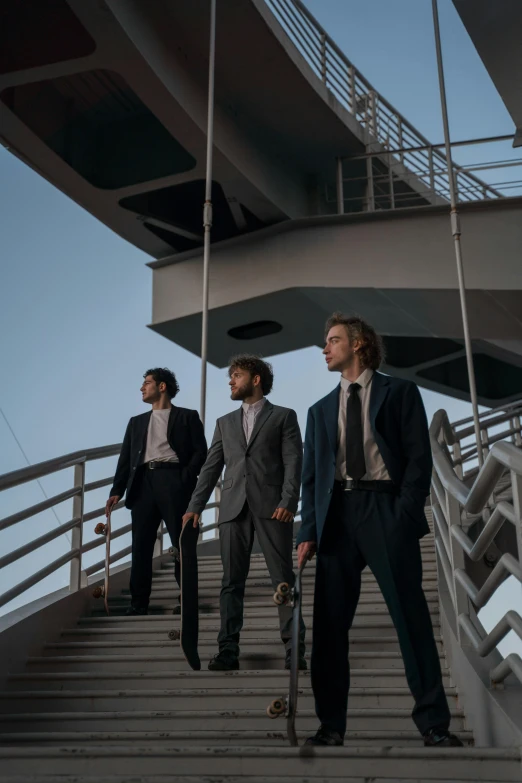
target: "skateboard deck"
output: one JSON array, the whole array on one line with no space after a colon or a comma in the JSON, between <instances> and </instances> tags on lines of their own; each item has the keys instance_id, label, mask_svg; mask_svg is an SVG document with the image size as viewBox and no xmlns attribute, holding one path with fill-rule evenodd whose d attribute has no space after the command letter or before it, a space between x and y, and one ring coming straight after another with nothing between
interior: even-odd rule
<instances>
[{"instance_id":1,"label":"skateboard deck","mask_svg":"<svg viewBox=\"0 0 522 783\"><path fill-rule=\"evenodd\" d=\"M268 717L275 718L286 713L287 721L287 735L291 746L297 746L298 742L295 727L295 722L297 711L299 674L300 642L299 636L300 628L300 621L302 602L302 575L307 562L306 560L296 574L295 583L293 589L286 583L280 584L274 596L274 602L279 605L291 603L293 607L292 620L292 638L291 661L288 696L279 698L272 701L267 710Z\"/></svg>"},{"instance_id":2,"label":"skateboard deck","mask_svg":"<svg viewBox=\"0 0 522 783\"><path fill-rule=\"evenodd\" d=\"M199 527L195 528L190 521L184 527L180 536L180 546L181 614L180 645L186 660L193 670L201 670L201 664L198 652L198 636L199 628L198 605L198 577L197 544L199 533Z\"/></svg>"},{"instance_id":3,"label":"skateboard deck","mask_svg":"<svg viewBox=\"0 0 522 783\"><path fill-rule=\"evenodd\" d=\"M105 555L105 567L104 584L95 588L92 595L96 598L103 597L106 614L110 614L108 603L109 587L110 552L111 532L111 513L109 512L106 523L101 522L97 524L94 530L95 534L104 535L106 540Z\"/></svg>"}]
</instances>

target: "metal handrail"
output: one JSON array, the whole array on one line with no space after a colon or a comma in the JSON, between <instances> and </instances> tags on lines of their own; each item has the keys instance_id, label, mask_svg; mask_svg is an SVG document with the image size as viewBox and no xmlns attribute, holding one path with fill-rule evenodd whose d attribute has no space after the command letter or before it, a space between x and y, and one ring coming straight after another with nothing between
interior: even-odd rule
<instances>
[{"instance_id":1,"label":"metal handrail","mask_svg":"<svg viewBox=\"0 0 522 783\"><path fill-rule=\"evenodd\" d=\"M121 443L107 446L78 451L17 470L0 476L0 492L69 468L74 467L73 487L30 507L0 520L0 531L8 528L68 500L73 499L73 516L68 522L58 526L12 551L0 558L0 570L18 561L22 558L72 530L71 547L69 551L28 578L16 585L0 596L0 607L13 600L67 563L71 563L69 590L75 591L85 584L89 576L105 567L105 559L82 569L82 560L84 555L105 543L105 538L98 538L83 544L84 524L105 517L105 506L84 513L84 494L113 484L113 476L85 484L85 467L88 462L119 455ZM111 528L110 535L111 541L131 532L131 524L115 529ZM110 555L110 565L131 553L131 547L126 547ZM162 523L158 533L158 546L154 554L163 554L163 538L167 531ZM216 515L219 506L220 484L216 489L216 502L207 504L205 510L215 509ZM217 523L201 527L203 533L216 529ZM125 507L121 500L113 510Z\"/></svg>"},{"instance_id":2,"label":"metal handrail","mask_svg":"<svg viewBox=\"0 0 522 783\"><path fill-rule=\"evenodd\" d=\"M366 144L371 144L372 140L383 145L382 154L394 155L386 151L399 148L398 160L409 168L422 160L428 172L421 180L430 186L432 195L440 195L433 182L433 170L434 160L444 165L446 161L444 154L435 146L430 145L429 141L388 101L384 98L358 70L315 18L301 0L264 0L285 32L317 76L340 102L358 121L367 133ZM474 199L481 200L488 196L494 198L502 196L497 190L460 166L453 164L453 171L471 189ZM446 172L444 180L449 180Z\"/></svg>"},{"instance_id":3,"label":"metal handrail","mask_svg":"<svg viewBox=\"0 0 522 783\"><path fill-rule=\"evenodd\" d=\"M491 444L493 437L487 436L488 428L513 419L514 413L522 409L522 403L518 401L508 406L481 414L480 428L486 435L485 448L487 456L471 487L457 473L459 466L451 455L449 447L460 447L461 436L454 428L468 423L468 419L461 420L452 426L445 411L441 410L434 415L430 428L430 439L433 456L432 503L437 556L454 606L459 643L463 646L470 645L479 657L485 657L491 653L511 629L522 641L522 618L515 610L510 609L488 635L483 628L479 630L471 616L469 602L478 610L485 606L507 576L514 576L522 585L522 449L520 418L517 426L509 430L514 442L501 441ZM506 521L517 529L518 558L508 553L503 554L482 586L477 587L467 572L465 558L476 562L482 558ZM513 652L490 672L491 684L501 683L512 672L522 683L522 658ZM471 515L484 517L485 524L476 540L472 541L463 528L463 523ZM512 503L505 499L494 502L495 489L509 470Z\"/></svg>"}]
</instances>

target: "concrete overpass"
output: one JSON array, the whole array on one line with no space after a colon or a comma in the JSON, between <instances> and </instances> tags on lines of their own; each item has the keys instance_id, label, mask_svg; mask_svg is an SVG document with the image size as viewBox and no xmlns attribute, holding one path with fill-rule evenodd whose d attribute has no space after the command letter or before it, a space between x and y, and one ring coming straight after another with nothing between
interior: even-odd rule
<instances>
[{"instance_id":1,"label":"concrete overpass","mask_svg":"<svg viewBox=\"0 0 522 783\"><path fill-rule=\"evenodd\" d=\"M386 337L388 357L386 371L408 377L422 385L466 400L468 390L453 247L446 208L426 207L417 209L310 218L287 221L264 231L220 243L213 248L210 282L209 361L224 367L229 356L243 348L268 355L322 343L324 320L334 308L364 314ZM491 405L516 397L522 387L522 282L520 251L522 245L521 198L465 205L462 212L463 243L467 269L468 297L480 402ZM153 262L153 330L194 352L198 353L202 289L202 253L198 250Z\"/></svg>"},{"instance_id":2,"label":"concrete overpass","mask_svg":"<svg viewBox=\"0 0 522 783\"><path fill-rule=\"evenodd\" d=\"M212 252L212 361L223 365L231 351L244 344L271 354L321 342L323 316L336 307L358 309L388 335L389 372L412 375L423 385L466 397L448 220L439 207L447 201L448 177L441 154L369 83L298 0L229 0L218 4ZM202 244L202 207L204 187L209 0L142 2L138 0L53 0L53 14L38 0L3 3L4 37L0 42L0 135L8 148L112 229L159 261L154 274L153 328L197 353L199 349L198 260ZM504 210L488 210L472 221L475 238L465 224L466 242L478 250L466 254L473 335L476 341L480 400L498 404L520 391L520 284L516 279L518 200ZM498 199L500 194L469 172L456 170L462 200ZM268 335L266 324L250 332L243 327L255 321L276 321L282 328ZM237 282L243 279L246 259L252 272L245 291ZM335 199L340 178L345 188L341 199ZM504 241L504 221L508 221L510 241ZM325 286L326 269L336 280ZM438 369L420 366L436 360ZM404 212L384 213L400 205ZM283 314L292 313L292 328Z\"/></svg>"}]
</instances>

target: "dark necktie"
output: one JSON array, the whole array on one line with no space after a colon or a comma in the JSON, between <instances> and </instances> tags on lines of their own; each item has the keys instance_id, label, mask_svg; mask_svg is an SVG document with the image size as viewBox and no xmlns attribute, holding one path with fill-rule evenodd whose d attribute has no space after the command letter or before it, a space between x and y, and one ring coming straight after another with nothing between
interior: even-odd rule
<instances>
[{"instance_id":1,"label":"dark necktie","mask_svg":"<svg viewBox=\"0 0 522 783\"><path fill-rule=\"evenodd\" d=\"M359 391L361 387L357 382L350 385L346 414L346 472L348 477L355 480L361 479L366 474L366 467L365 463L362 420L361 403L359 395Z\"/></svg>"}]
</instances>

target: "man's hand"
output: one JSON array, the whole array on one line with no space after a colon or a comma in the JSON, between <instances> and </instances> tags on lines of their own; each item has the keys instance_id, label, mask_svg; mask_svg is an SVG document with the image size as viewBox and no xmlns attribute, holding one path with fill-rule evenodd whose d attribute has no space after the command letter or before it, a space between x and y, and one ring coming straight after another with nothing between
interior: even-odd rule
<instances>
[{"instance_id":1,"label":"man's hand","mask_svg":"<svg viewBox=\"0 0 522 783\"><path fill-rule=\"evenodd\" d=\"M298 560L298 568L302 568L301 567L305 561L312 559L316 552L316 541L306 541L299 544L297 548Z\"/></svg>"},{"instance_id":2,"label":"man's hand","mask_svg":"<svg viewBox=\"0 0 522 783\"><path fill-rule=\"evenodd\" d=\"M111 512L113 507L119 502L120 498L120 496L111 496L107 501L105 509L105 514L107 518Z\"/></svg>"},{"instance_id":3,"label":"man's hand","mask_svg":"<svg viewBox=\"0 0 522 783\"><path fill-rule=\"evenodd\" d=\"M294 518L294 514L286 509L279 507L277 507L271 518L276 519L283 522L292 522Z\"/></svg>"},{"instance_id":4,"label":"man's hand","mask_svg":"<svg viewBox=\"0 0 522 783\"><path fill-rule=\"evenodd\" d=\"M188 512L182 516L182 527L184 528L186 524L193 520L193 527L196 528L199 526L199 521L201 515L193 512Z\"/></svg>"}]
</instances>

